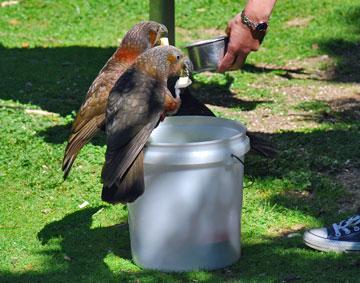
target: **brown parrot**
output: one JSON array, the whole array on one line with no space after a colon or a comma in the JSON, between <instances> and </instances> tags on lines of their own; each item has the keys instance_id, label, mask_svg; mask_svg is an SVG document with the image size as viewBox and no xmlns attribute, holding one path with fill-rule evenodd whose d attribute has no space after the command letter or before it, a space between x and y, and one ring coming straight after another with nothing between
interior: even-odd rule
<instances>
[{"instance_id":1,"label":"brown parrot","mask_svg":"<svg viewBox=\"0 0 360 283\"><path fill-rule=\"evenodd\" d=\"M106 138L107 149L102 174L103 189L102 194L102 199L110 203L123 203L132 202L144 192L144 171L143 162L144 154L143 149L152 131L166 115L173 114L179 109L181 103L180 98L172 95L167 86L168 77L187 74L192 70L192 65L189 59L178 49L172 46L159 46L148 50L138 57L136 61L117 81L109 96L106 114Z\"/></svg>"},{"instance_id":2,"label":"brown parrot","mask_svg":"<svg viewBox=\"0 0 360 283\"><path fill-rule=\"evenodd\" d=\"M150 21L146 21L135 25L125 35L120 45L101 70L91 85L87 93L86 97L77 114L73 123L67 146L65 150L62 168L65 180L80 150L100 129L104 127L106 106L109 93L117 80L124 71L135 62L136 58L145 51L155 46L160 44L160 38L168 32L165 26L156 22Z\"/></svg>"}]
</instances>

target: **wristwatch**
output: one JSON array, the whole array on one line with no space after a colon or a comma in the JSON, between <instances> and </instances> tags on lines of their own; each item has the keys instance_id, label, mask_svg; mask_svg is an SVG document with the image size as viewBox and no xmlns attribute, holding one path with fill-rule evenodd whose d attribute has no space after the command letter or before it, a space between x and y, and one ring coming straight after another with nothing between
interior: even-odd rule
<instances>
[{"instance_id":1,"label":"wristwatch","mask_svg":"<svg viewBox=\"0 0 360 283\"><path fill-rule=\"evenodd\" d=\"M250 20L245 14L244 9L241 13L241 19L242 23L248 27L251 31L261 33L265 33L268 27L268 23L266 22L261 22L257 23Z\"/></svg>"}]
</instances>

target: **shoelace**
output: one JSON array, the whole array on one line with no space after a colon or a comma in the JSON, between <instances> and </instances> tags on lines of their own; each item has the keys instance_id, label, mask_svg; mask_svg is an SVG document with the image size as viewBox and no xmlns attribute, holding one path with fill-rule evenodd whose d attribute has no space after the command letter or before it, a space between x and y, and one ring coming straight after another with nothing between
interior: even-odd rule
<instances>
[{"instance_id":1,"label":"shoelace","mask_svg":"<svg viewBox=\"0 0 360 283\"><path fill-rule=\"evenodd\" d=\"M356 215L344 220L337 224L337 223L332 224L333 230L334 228L335 234L338 237L342 236L341 235L341 230L345 232L346 235L348 235L352 232L351 231L348 227L352 227L355 232L359 231L360 229L360 227L355 225L357 225L360 224L360 215Z\"/></svg>"}]
</instances>

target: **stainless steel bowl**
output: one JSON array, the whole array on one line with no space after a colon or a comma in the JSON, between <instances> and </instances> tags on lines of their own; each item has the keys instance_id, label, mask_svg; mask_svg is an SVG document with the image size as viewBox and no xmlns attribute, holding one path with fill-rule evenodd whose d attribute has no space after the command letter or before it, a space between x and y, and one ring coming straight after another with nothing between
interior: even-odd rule
<instances>
[{"instance_id":1,"label":"stainless steel bowl","mask_svg":"<svg viewBox=\"0 0 360 283\"><path fill-rule=\"evenodd\" d=\"M211 71L216 70L219 62L223 57L226 51L228 42L228 38L225 36L221 36L216 38L207 40L199 41L186 46L190 60L193 62L194 67L194 71L200 72L203 71Z\"/></svg>"}]
</instances>

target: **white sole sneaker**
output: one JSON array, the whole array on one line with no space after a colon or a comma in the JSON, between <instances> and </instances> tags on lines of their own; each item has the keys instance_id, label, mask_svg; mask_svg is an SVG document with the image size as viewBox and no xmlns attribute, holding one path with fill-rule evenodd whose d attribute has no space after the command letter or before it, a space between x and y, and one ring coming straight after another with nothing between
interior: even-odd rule
<instances>
[{"instance_id":1,"label":"white sole sneaker","mask_svg":"<svg viewBox=\"0 0 360 283\"><path fill-rule=\"evenodd\" d=\"M339 240L332 239L328 239L328 233L326 228L319 228L317 229L312 229L305 232L303 236L304 243L308 246L314 249L327 252L330 251L341 253L346 252L360 252L360 242L343 241Z\"/></svg>"}]
</instances>

